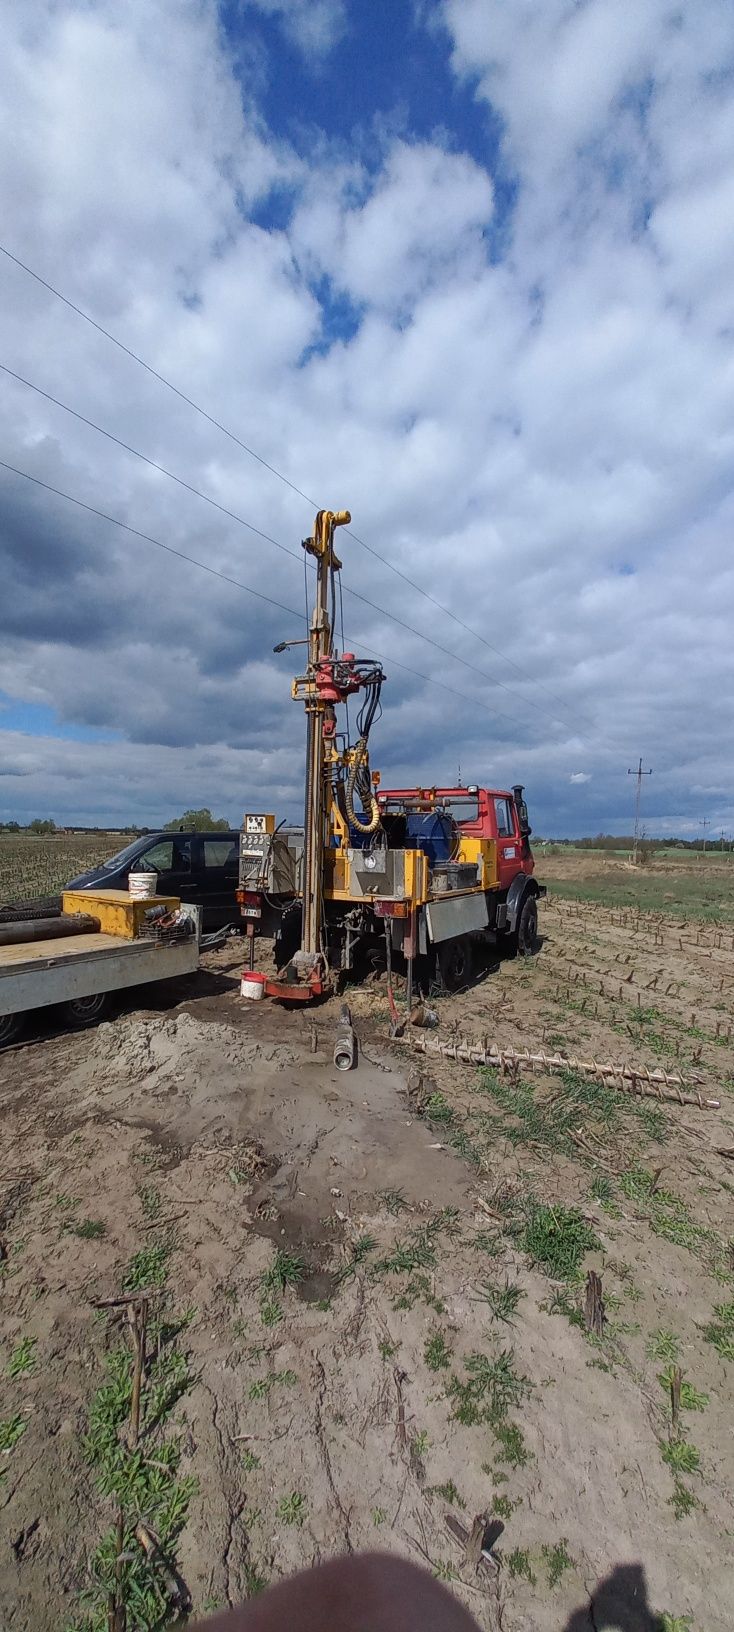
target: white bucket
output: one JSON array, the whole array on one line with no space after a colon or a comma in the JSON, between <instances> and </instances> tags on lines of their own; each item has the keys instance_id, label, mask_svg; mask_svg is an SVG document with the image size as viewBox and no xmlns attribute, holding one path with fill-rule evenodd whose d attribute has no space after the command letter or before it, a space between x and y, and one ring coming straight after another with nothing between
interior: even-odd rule
<instances>
[{"instance_id":1,"label":"white bucket","mask_svg":"<svg viewBox=\"0 0 734 1632\"><path fill-rule=\"evenodd\" d=\"M259 1000L263 998L266 979L265 975L252 971L244 971L241 978L241 996L246 999Z\"/></svg>"},{"instance_id":2,"label":"white bucket","mask_svg":"<svg viewBox=\"0 0 734 1632\"><path fill-rule=\"evenodd\" d=\"M128 892L131 899L147 899L153 897L157 894L158 876L155 871L146 870L138 872L130 871L128 878Z\"/></svg>"}]
</instances>

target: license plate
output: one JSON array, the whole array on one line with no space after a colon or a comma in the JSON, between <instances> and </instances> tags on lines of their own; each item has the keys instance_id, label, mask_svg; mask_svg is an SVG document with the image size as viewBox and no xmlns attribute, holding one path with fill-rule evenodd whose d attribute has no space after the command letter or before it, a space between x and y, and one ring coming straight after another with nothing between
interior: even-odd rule
<instances>
[{"instance_id":1,"label":"license plate","mask_svg":"<svg viewBox=\"0 0 734 1632\"><path fill-rule=\"evenodd\" d=\"M259 919L261 916L261 907L243 906L241 910L243 917L253 919Z\"/></svg>"}]
</instances>

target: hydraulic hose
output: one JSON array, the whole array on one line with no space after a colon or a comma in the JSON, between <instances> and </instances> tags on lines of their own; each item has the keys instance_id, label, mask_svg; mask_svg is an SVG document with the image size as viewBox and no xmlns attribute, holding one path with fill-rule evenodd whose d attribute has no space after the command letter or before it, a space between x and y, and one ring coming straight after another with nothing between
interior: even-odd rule
<instances>
[{"instance_id":1,"label":"hydraulic hose","mask_svg":"<svg viewBox=\"0 0 734 1632\"><path fill-rule=\"evenodd\" d=\"M348 820L358 833L365 835L373 834L380 825L380 812L378 803L369 781L366 737L362 737L356 745L352 764L350 768L345 790L345 803ZM358 783L364 779L365 785L361 787L360 794L366 807L371 813L367 822L358 817L354 808L354 794Z\"/></svg>"}]
</instances>

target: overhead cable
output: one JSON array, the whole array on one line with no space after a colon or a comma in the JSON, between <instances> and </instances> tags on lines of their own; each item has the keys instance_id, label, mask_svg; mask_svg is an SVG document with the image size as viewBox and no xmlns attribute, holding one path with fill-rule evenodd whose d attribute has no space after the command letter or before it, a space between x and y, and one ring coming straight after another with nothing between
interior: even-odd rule
<instances>
[{"instance_id":1,"label":"overhead cable","mask_svg":"<svg viewBox=\"0 0 734 1632\"><path fill-rule=\"evenodd\" d=\"M156 547L253 596L302 621L303 613L280 602L236 578L138 529L116 517L6 461L0 459L0 467L25 480ZM463 692L392 657L388 658L371 647L363 647L366 653L429 684L494 717L507 718L479 699Z\"/></svg>"},{"instance_id":2,"label":"overhead cable","mask_svg":"<svg viewBox=\"0 0 734 1632\"><path fill-rule=\"evenodd\" d=\"M58 299L191 408L315 510L323 508L292 481L277 467L268 461L233 431L205 409L121 340L5 246L0 243L0 253ZM536 686L564 710L566 706L548 687L530 675L513 659L499 649L478 630L469 625L447 606L350 528L345 528L346 532L365 550L451 620L466 633L479 641L532 685ZM529 698L525 698L533 707L539 707Z\"/></svg>"},{"instance_id":3,"label":"overhead cable","mask_svg":"<svg viewBox=\"0 0 734 1632\"><path fill-rule=\"evenodd\" d=\"M0 361L0 369L13 379L161 474L287 555L299 561L297 553L212 497L134 447ZM451 661L457 662L489 684L495 685L517 698L517 693L503 682L499 681L479 667L363 594L345 584L345 592L381 616L387 618L418 639L430 645ZM519 697L517 700L528 704L549 719L555 719L531 699ZM493 709L497 717L505 718L516 724L516 719Z\"/></svg>"}]
</instances>

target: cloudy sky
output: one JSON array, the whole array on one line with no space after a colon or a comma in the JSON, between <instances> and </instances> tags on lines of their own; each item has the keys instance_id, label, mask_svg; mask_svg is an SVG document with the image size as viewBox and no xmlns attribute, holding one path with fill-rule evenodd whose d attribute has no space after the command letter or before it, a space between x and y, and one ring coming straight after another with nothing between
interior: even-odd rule
<instances>
[{"instance_id":1,"label":"cloudy sky","mask_svg":"<svg viewBox=\"0 0 734 1632\"><path fill-rule=\"evenodd\" d=\"M0 128L0 819L157 823L190 804L208 803L237 823L245 806L299 813L304 715L289 699L293 655L273 656L274 643L303 633L303 538L317 506L351 509L354 529L342 541L346 646L382 655L389 676L372 752L386 785L419 781L525 782L535 827L545 834L629 831L633 783L626 770L644 756L647 831L700 834L700 818L734 831L734 562L734 8L729 0L221 0L30 0L4 8Z\"/></svg>"}]
</instances>

